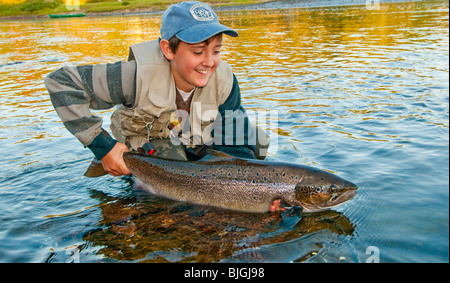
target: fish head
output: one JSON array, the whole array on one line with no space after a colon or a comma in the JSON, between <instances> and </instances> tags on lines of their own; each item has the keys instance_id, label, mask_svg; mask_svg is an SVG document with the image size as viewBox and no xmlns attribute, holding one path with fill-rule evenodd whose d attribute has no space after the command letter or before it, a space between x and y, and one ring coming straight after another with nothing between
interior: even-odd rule
<instances>
[{"instance_id":1,"label":"fish head","mask_svg":"<svg viewBox=\"0 0 450 283\"><path fill-rule=\"evenodd\" d=\"M351 182L345 180L333 174L324 171L316 172L316 174L312 174L308 177L304 176L299 183L296 184L295 191L295 201L299 203L303 208L305 212L312 212L325 210L339 205L353 198L356 194L357 186Z\"/></svg>"}]
</instances>

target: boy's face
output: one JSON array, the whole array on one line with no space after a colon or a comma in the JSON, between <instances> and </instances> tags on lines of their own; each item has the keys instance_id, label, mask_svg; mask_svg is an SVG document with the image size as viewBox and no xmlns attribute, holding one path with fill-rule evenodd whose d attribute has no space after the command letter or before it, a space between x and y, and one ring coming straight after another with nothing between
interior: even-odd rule
<instances>
[{"instance_id":1,"label":"boy's face","mask_svg":"<svg viewBox=\"0 0 450 283\"><path fill-rule=\"evenodd\" d=\"M170 60L172 74L173 74L176 86L182 91L189 92L196 87L202 87L206 85L209 79L220 63L220 51L222 40L222 36L214 36L207 42L203 42L195 44L188 44L181 41L175 54L170 49L166 50L162 47L162 49L167 59Z\"/></svg>"}]
</instances>

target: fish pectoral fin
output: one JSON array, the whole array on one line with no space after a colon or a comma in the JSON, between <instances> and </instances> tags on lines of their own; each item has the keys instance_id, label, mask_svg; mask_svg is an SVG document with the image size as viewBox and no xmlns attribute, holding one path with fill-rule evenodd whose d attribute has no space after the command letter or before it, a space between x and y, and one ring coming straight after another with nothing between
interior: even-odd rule
<instances>
[{"instance_id":1,"label":"fish pectoral fin","mask_svg":"<svg viewBox=\"0 0 450 283\"><path fill-rule=\"evenodd\" d=\"M93 160L84 174L84 176L89 177L99 177L108 174L104 169L101 163L98 159L94 158L94 160Z\"/></svg>"},{"instance_id":2,"label":"fish pectoral fin","mask_svg":"<svg viewBox=\"0 0 450 283\"><path fill-rule=\"evenodd\" d=\"M217 150L211 149L207 149L206 152L207 153L206 156L197 161L204 162L208 161L209 162L213 161L226 160L233 160L237 158L228 154Z\"/></svg>"},{"instance_id":3,"label":"fish pectoral fin","mask_svg":"<svg viewBox=\"0 0 450 283\"><path fill-rule=\"evenodd\" d=\"M302 215L303 207L299 206L294 206L287 209L287 210L282 213L282 220L279 225L282 227L293 227L302 219Z\"/></svg>"}]
</instances>

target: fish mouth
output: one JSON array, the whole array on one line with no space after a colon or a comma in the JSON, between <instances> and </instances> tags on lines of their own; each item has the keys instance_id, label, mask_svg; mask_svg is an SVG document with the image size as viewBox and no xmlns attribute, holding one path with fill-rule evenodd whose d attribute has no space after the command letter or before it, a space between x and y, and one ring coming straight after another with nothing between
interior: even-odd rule
<instances>
[{"instance_id":1,"label":"fish mouth","mask_svg":"<svg viewBox=\"0 0 450 283\"><path fill-rule=\"evenodd\" d=\"M332 208L336 207L348 201L357 195L356 188L350 188L341 193L333 195L330 200L325 203L322 205L304 205L304 212L316 212L328 210Z\"/></svg>"},{"instance_id":2,"label":"fish mouth","mask_svg":"<svg viewBox=\"0 0 450 283\"><path fill-rule=\"evenodd\" d=\"M330 199L330 203L335 203L333 204L338 205L347 201L353 198L357 194L356 189L352 189L354 188L350 189L349 189L338 195L336 197L334 196Z\"/></svg>"},{"instance_id":3,"label":"fish mouth","mask_svg":"<svg viewBox=\"0 0 450 283\"><path fill-rule=\"evenodd\" d=\"M343 192L339 194L333 195L331 199L327 202L325 206L323 206L321 210L326 210L340 205L350 200L351 199L356 196L357 192L356 193L356 188L350 188L352 189L347 189Z\"/></svg>"}]
</instances>

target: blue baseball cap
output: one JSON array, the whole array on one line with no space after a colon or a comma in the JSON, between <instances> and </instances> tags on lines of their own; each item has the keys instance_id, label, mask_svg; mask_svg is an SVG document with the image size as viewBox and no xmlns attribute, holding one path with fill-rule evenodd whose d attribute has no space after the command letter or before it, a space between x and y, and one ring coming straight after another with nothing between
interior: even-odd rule
<instances>
[{"instance_id":1,"label":"blue baseball cap","mask_svg":"<svg viewBox=\"0 0 450 283\"><path fill-rule=\"evenodd\" d=\"M169 40L174 36L176 36L184 42L191 44L202 42L215 35L223 33L233 37L238 37L238 32L219 23L218 18L216 14L209 5L196 1L187 1L172 5L163 13L160 32L161 32L161 38Z\"/></svg>"}]
</instances>

